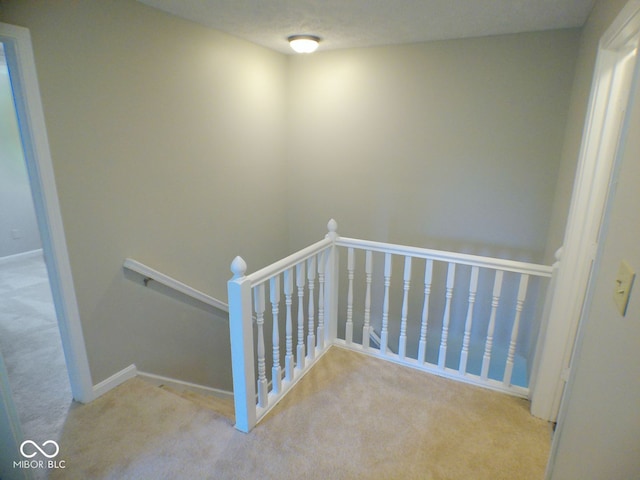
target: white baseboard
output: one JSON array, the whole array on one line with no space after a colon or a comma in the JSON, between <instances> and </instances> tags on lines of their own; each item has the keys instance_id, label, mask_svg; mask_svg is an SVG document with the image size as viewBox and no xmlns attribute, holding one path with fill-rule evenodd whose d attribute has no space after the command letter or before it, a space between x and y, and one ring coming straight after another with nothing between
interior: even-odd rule
<instances>
[{"instance_id":1,"label":"white baseboard","mask_svg":"<svg viewBox=\"0 0 640 480\"><path fill-rule=\"evenodd\" d=\"M38 256L42 256L44 250L40 249L29 251L11 255L0 257L0 265L8 263L15 261L30 259Z\"/></svg>"},{"instance_id":2,"label":"white baseboard","mask_svg":"<svg viewBox=\"0 0 640 480\"><path fill-rule=\"evenodd\" d=\"M133 364L124 369L101 382L93 386L94 399L99 397L128 380L135 377L138 374L136 366Z\"/></svg>"},{"instance_id":3,"label":"white baseboard","mask_svg":"<svg viewBox=\"0 0 640 480\"><path fill-rule=\"evenodd\" d=\"M210 395L233 400L233 394L232 392L205 386L170 378L145 372L138 371L137 375L155 385L165 385L179 391L188 390L203 395Z\"/></svg>"}]
</instances>

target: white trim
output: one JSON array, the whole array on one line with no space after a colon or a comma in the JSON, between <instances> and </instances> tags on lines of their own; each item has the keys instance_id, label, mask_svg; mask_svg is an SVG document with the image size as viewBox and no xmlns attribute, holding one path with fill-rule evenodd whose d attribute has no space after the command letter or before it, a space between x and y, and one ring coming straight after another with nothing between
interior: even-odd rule
<instances>
[{"instance_id":1,"label":"white trim","mask_svg":"<svg viewBox=\"0 0 640 480\"><path fill-rule=\"evenodd\" d=\"M379 350L381 343L382 345L382 340L373 327L371 327L369 333L370 341L373 341L376 345L376 346ZM391 352L394 353L396 352Z\"/></svg>"},{"instance_id":2,"label":"white trim","mask_svg":"<svg viewBox=\"0 0 640 480\"><path fill-rule=\"evenodd\" d=\"M136 365L132 364L92 387L93 394L94 398L98 398L114 388L131 379L137 376L137 370Z\"/></svg>"},{"instance_id":3,"label":"white trim","mask_svg":"<svg viewBox=\"0 0 640 480\"><path fill-rule=\"evenodd\" d=\"M138 371L136 375L152 383L157 386L162 385L166 385L176 390L185 390L197 393L203 395L214 396L228 399L233 401L233 392L214 388L171 378L145 372Z\"/></svg>"},{"instance_id":4,"label":"white trim","mask_svg":"<svg viewBox=\"0 0 640 480\"><path fill-rule=\"evenodd\" d=\"M565 384L561 374L569 366L581 314L592 272L592 265L605 210L606 200L623 125L624 112L629 102L629 90L635 65L635 50L630 42L640 30L640 0L631 0L623 9L602 37L599 46L588 110L583 134L578 166L564 240L563 253L554 290L544 339L542 352L535 369L537 373L531 398L531 410L533 415L552 421L556 419Z\"/></svg>"},{"instance_id":5,"label":"white trim","mask_svg":"<svg viewBox=\"0 0 640 480\"><path fill-rule=\"evenodd\" d=\"M590 277L585 299L577 327L575 349L572 353L571 362L574 357L579 357L583 345L584 325L591 306L595 287L594 280L597 276L602 258L605 238L612 208L612 201L617 180L618 180L623 151L618 151L612 161L610 178L609 182L610 188L604 200L604 211L598 238L597 250L594 255L594 265ZM621 50L628 48L630 43L634 43L636 47L640 41L640 0L631 0L624 7L601 39L599 55L606 48L617 48ZM569 368L566 386L559 409L558 420L550 451L549 459L544 479L550 479L553 473L569 407L569 399L574 386L576 370ZM632 77L633 83L625 101L625 110L639 94L638 85L640 81L640 62L635 61ZM620 136L623 143L629 132L629 119L626 113L620 129Z\"/></svg>"},{"instance_id":6,"label":"white trim","mask_svg":"<svg viewBox=\"0 0 640 480\"><path fill-rule=\"evenodd\" d=\"M336 246L350 247L403 256L409 256L417 258L431 259L437 261L475 266L482 268L497 269L505 271L544 277L551 277L552 271L552 267L533 263L517 261L459 253L415 247L392 244L344 237L340 237L335 241Z\"/></svg>"},{"instance_id":7,"label":"white trim","mask_svg":"<svg viewBox=\"0 0 640 480\"><path fill-rule=\"evenodd\" d=\"M478 375L467 373L461 375L459 370L446 367L441 369L436 365L426 362L422 365L415 359L408 357L402 358L394 353L382 353L379 349L373 348L363 348L362 345L355 343L347 344L343 339L335 339L331 346L360 353L389 362L414 369L418 371L495 391L522 398L527 398L530 389L516 385L505 385L503 381L491 379L484 379Z\"/></svg>"},{"instance_id":8,"label":"white trim","mask_svg":"<svg viewBox=\"0 0 640 480\"><path fill-rule=\"evenodd\" d=\"M334 241L327 237L326 238L290 255L247 276L250 279L252 286L262 283L271 278L283 272L291 266L301 262L331 247Z\"/></svg>"},{"instance_id":9,"label":"white trim","mask_svg":"<svg viewBox=\"0 0 640 480\"><path fill-rule=\"evenodd\" d=\"M30 181L33 199L51 286L72 393L75 400L85 403L91 401L94 397L90 370L77 303L58 198L36 70L29 30L22 27L0 23L0 39L4 44L5 53L9 69L26 163Z\"/></svg>"},{"instance_id":10,"label":"white trim","mask_svg":"<svg viewBox=\"0 0 640 480\"><path fill-rule=\"evenodd\" d=\"M172 289L197 300L203 303L228 313L229 309L228 304L204 293L181 282L150 267L130 258L126 258L123 265L124 268L142 275L146 279L155 281Z\"/></svg>"},{"instance_id":11,"label":"white trim","mask_svg":"<svg viewBox=\"0 0 640 480\"><path fill-rule=\"evenodd\" d=\"M15 261L27 260L33 258L43 255L43 249L36 249L38 250L33 250L25 252L10 255L2 257L0 257L0 265L11 263Z\"/></svg>"},{"instance_id":12,"label":"white trim","mask_svg":"<svg viewBox=\"0 0 640 480\"><path fill-rule=\"evenodd\" d=\"M10 387L8 375L4 361L0 354L0 475L7 478L19 478L30 479L32 477L28 470L21 469L17 470L13 468L13 461L19 458L19 446L24 439L24 436L18 414L16 410Z\"/></svg>"}]
</instances>

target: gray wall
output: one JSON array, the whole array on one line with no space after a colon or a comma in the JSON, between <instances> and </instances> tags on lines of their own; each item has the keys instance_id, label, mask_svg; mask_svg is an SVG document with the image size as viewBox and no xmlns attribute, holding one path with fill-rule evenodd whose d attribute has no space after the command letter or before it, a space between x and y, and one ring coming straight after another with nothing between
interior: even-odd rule
<instances>
[{"instance_id":1,"label":"gray wall","mask_svg":"<svg viewBox=\"0 0 640 480\"><path fill-rule=\"evenodd\" d=\"M542 261L559 164L580 33L576 30L557 31L376 48L333 51L291 58L289 65L290 101L288 193L290 246L298 248L319 238L328 217L337 219L341 235L528 261ZM449 367L457 369L461 346L453 341L464 332L469 273L459 268L450 329ZM517 279L507 278L496 328L495 348L507 351L514 314ZM482 348L487 329L493 276L481 275L471 347ZM402 263L396 261L391 292L390 343L397 346L402 292ZM534 304L528 303L519 338L517 354L528 359L530 346L538 331ZM409 296L408 355L416 357L422 306L421 295ZM378 334L381 330L383 282L381 263L374 269L372 323ZM433 340L439 336L445 295L435 282L432 293L430 329ZM361 264L357 274L354 317L359 328L364 318L364 284ZM412 289L422 291L424 263L414 261ZM470 370L479 374L479 365L472 365ZM444 270L438 270L444 283Z\"/></svg>"},{"instance_id":2,"label":"gray wall","mask_svg":"<svg viewBox=\"0 0 640 480\"><path fill-rule=\"evenodd\" d=\"M294 57L290 60L289 215L291 246L299 247L318 237L318 226L323 226L331 216L337 219L342 235L527 260L540 260L544 251L549 217L558 170L579 37L579 30L556 31L387 47L323 52L307 57Z\"/></svg>"},{"instance_id":3,"label":"gray wall","mask_svg":"<svg viewBox=\"0 0 640 480\"><path fill-rule=\"evenodd\" d=\"M640 272L640 247L637 240L640 233L638 214L640 195L637 186L640 180L640 104L636 94L628 137L612 207L610 221L595 282L593 300L587 312L573 365L575 372L563 409L565 416L558 441L558 451L552 478L557 479L619 479L640 478L640 444L638 440L640 433L640 355L638 347L640 340L640 295L637 278L632 291L626 317L619 315L613 300L616 275L621 261L626 261L635 272Z\"/></svg>"},{"instance_id":4,"label":"gray wall","mask_svg":"<svg viewBox=\"0 0 640 480\"><path fill-rule=\"evenodd\" d=\"M576 63L576 72L571 90L570 105L562 151L561 162L558 169L558 177L554 194L544 261L549 264L553 263L555 251L562 246L578 159L590 91L595 65L598 44L601 36L628 0L607 0L596 2L590 16L581 33L579 53Z\"/></svg>"},{"instance_id":5,"label":"gray wall","mask_svg":"<svg viewBox=\"0 0 640 480\"><path fill-rule=\"evenodd\" d=\"M242 253L252 271L323 236L328 218L337 218L341 234L534 261L542 256L560 155L580 31L569 30L391 47L326 52L306 57L287 57L128 0L115 2L3 1L2 20L30 28L69 252L94 384L134 362L141 370L230 389L228 329L223 321L157 288L144 288L138 278L122 273L123 258L132 257L224 300L230 259Z\"/></svg>"},{"instance_id":6,"label":"gray wall","mask_svg":"<svg viewBox=\"0 0 640 480\"><path fill-rule=\"evenodd\" d=\"M225 299L230 260L241 253L254 270L285 255L287 238L284 184L285 56L161 12L134 1L99 2L87 1L3 2L2 21L30 28L71 265L94 384L135 362L140 370L231 390L228 325L178 298L142 286L139 278L126 278L121 263L130 256L218 298Z\"/></svg>"},{"instance_id":7,"label":"gray wall","mask_svg":"<svg viewBox=\"0 0 640 480\"><path fill-rule=\"evenodd\" d=\"M572 364L572 375L562 407L557 441L557 454L553 462L550 476L555 480L590 479L621 479L640 478L640 409L640 349L640 293L637 277L632 290L627 314L624 318L618 313L613 300L616 275L621 261L626 261L636 273L640 273L640 259L638 209L640 194L637 187L640 180L640 111L639 84L636 78L635 100L630 110L630 123L618 176L618 180L610 205L610 215L598 259L599 268L593 280L594 284L593 298L587 309ZM626 2L612 2L608 0L598 2L586 28L581 57L593 58L597 47L597 40ZM586 84L591 72L585 60L585 70L578 73L586 78L576 81Z\"/></svg>"},{"instance_id":8,"label":"gray wall","mask_svg":"<svg viewBox=\"0 0 640 480\"><path fill-rule=\"evenodd\" d=\"M41 248L40 238L22 148L13 101L13 97L8 72L1 49L0 52L0 258Z\"/></svg>"}]
</instances>

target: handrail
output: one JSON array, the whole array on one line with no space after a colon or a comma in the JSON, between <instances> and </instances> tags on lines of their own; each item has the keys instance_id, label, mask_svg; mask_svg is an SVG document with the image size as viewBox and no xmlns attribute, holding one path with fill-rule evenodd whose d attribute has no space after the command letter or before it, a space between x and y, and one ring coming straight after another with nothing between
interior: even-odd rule
<instances>
[{"instance_id":1,"label":"handrail","mask_svg":"<svg viewBox=\"0 0 640 480\"><path fill-rule=\"evenodd\" d=\"M126 258L123 265L125 269L135 272L143 276L145 280L145 285L150 280L154 281L210 306L216 308L225 312L229 312L229 304L210 296L171 277L155 270L150 267L130 258Z\"/></svg>"},{"instance_id":2,"label":"handrail","mask_svg":"<svg viewBox=\"0 0 640 480\"><path fill-rule=\"evenodd\" d=\"M253 285L259 284L295 265L309 258L332 245L333 241L328 237L309 246L251 274L247 275Z\"/></svg>"},{"instance_id":3,"label":"handrail","mask_svg":"<svg viewBox=\"0 0 640 480\"><path fill-rule=\"evenodd\" d=\"M450 262L485 268L496 269L524 274L534 275L544 277L551 277L553 270L552 266L541 265L532 263L465 254L429 249L356 239L343 237L339 237L336 241L336 245L341 246L358 248L385 253L410 256L420 258L430 259L438 261Z\"/></svg>"},{"instance_id":4,"label":"handrail","mask_svg":"<svg viewBox=\"0 0 640 480\"><path fill-rule=\"evenodd\" d=\"M247 433L292 387L330 346L336 345L377 356L400 364L526 398L529 390L512 382L514 369L522 369L517 354L520 323L528 320L536 299L528 301L529 277L553 277L554 268L546 265L341 237L337 234L337 224L332 219L327 225L329 233L324 239L251 274L246 274L247 265L241 257L236 257L230 266L234 276L228 282L230 313L230 329L236 420L236 428ZM426 259L419 341L412 354L407 355L409 292L411 280L411 258ZM391 283L391 259L392 255L405 256L402 314L395 321L400 327L396 353L389 346L389 290ZM382 334L378 337L371 323L371 301L374 265L372 252L385 253L385 290L382 305ZM354 339L353 288L355 257L352 250L366 251L365 272L364 321L360 314L357 321L362 328L362 339ZM438 344L434 346L427 332L432 283L438 281L446 288L444 310L438 313L438 305L431 314L442 314L442 330L435 333ZM453 298L464 298L454 293L456 265L473 266L468 286L463 286L464 297L469 293L466 311L452 321ZM481 313L487 320L482 359L474 353L474 305L491 298L491 311ZM338 247L350 249L346 265L348 284L340 290L338 277L345 274L339 262ZM495 270L496 276L484 282L493 290L486 290L476 302L479 284L479 269ZM519 274L518 290L503 292L503 272ZM458 318L464 321L464 334L454 342L448 340L449 326ZM268 356L265 338L272 331L273 359L269 387L269 372L265 365ZM449 263L446 278L433 278L433 262ZM494 333L510 326L511 336L507 346L501 339L493 345ZM447 365L448 351L460 356L459 366L455 368ZM343 330L338 329L338 319L342 314L346 293L346 323ZM479 375L467 369L468 362L482 362ZM501 373L489 371L497 360L498 371L504 365L502 380L493 378ZM272 314L265 319L267 301L271 303ZM295 327L299 331L295 348L292 340ZM283 353L280 344L285 346L284 367L279 363ZM285 334L280 329L281 320L285 321ZM435 350L438 362L428 355ZM263 284L269 281L269 297ZM297 309L294 321L293 304Z\"/></svg>"}]
</instances>

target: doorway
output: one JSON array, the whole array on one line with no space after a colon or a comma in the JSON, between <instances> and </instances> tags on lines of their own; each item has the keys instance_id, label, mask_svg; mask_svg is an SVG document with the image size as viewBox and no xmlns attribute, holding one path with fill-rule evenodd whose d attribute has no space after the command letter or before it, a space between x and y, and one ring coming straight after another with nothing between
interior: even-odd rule
<instances>
[{"instance_id":1,"label":"doorway","mask_svg":"<svg viewBox=\"0 0 640 480\"><path fill-rule=\"evenodd\" d=\"M557 421L566 381L569 377L572 357L580 320L591 280L593 263L599 246L601 230L606 214L605 208L614 169L619 153L618 149L626 127L624 123L638 56L637 48L640 35L640 2L630 0L602 36L600 40L575 182L565 234L562 255L547 319L546 331L543 342L544 348L536 366L537 373L532 398L532 412L535 416L552 421Z\"/></svg>"},{"instance_id":2,"label":"doorway","mask_svg":"<svg viewBox=\"0 0 640 480\"><path fill-rule=\"evenodd\" d=\"M0 342L0 347L9 377L9 382L25 438L40 442L58 438L66 411L72 399L47 269L44 258L20 136L8 68L5 58L3 45L0 41L0 233Z\"/></svg>"},{"instance_id":3,"label":"doorway","mask_svg":"<svg viewBox=\"0 0 640 480\"><path fill-rule=\"evenodd\" d=\"M75 294L60 211L37 79L35 63L29 32L26 28L0 23L0 41L3 45L7 68L12 90L18 128L24 156L37 224L40 234L50 291L61 342L71 395L77 401L86 403L95 398ZM3 472L9 472L9 479L17 471L11 467L11 460L19 459L19 445L25 439L16 410L4 362L0 360L0 474L4 478Z\"/></svg>"}]
</instances>

